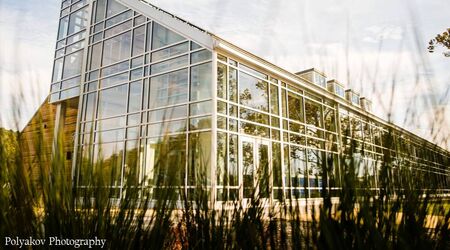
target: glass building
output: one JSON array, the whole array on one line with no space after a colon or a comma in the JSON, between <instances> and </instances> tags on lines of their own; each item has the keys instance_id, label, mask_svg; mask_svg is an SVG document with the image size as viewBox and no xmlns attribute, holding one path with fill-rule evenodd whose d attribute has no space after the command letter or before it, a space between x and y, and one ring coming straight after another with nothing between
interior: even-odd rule
<instances>
[{"instance_id":1,"label":"glass building","mask_svg":"<svg viewBox=\"0 0 450 250\"><path fill-rule=\"evenodd\" d=\"M94 168L96 162L102 161L101 168L108 170L108 181L116 190L117 197L121 196L126 182L148 188L153 198L158 198L158 190L168 182L189 194L200 183L208 191L211 200L244 200L257 193L262 197L271 199L319 197L325 186L335 196L344 175L343 164L353 164L359 180L376 188L381 163L388 155L392 160L390 175L401 184L402 171L414 171L434 180L438 188L447 189L449 184L450 153L409 132L379 118L371 113L371 102L352 90L345 90L344 85L334 80L327 81L325 74L313 68L293 74L254 55L143 0L62 0L50 96L50 103L57 106L57 119L64 115L64 107L68 101L79 103L73 146L72 178L80 188L90 184L83 175L86 167ZM64 130L64 125L56 121L55 129Z\"/></svg>"}]
</instances>

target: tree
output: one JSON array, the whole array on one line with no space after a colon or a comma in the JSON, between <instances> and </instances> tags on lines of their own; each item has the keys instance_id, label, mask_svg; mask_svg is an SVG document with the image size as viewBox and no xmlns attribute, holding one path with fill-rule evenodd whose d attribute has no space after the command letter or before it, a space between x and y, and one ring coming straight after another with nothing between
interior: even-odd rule
<instances>
[{"instance_id":1,"label":"tree","mask_svg":"<svg viewBox=\"0 0 450 250\"><path fill-rule=\"evenodd\" d=\"M441 34L437 34L436 37L430 40L429 43L428 49L430 53L433 53L435 49L436 46L438 45L442 46L448 50L442 53L445 55L443 56L450 57L450 28L446 28L448 29Z\"/></svg>"}]
</instances>

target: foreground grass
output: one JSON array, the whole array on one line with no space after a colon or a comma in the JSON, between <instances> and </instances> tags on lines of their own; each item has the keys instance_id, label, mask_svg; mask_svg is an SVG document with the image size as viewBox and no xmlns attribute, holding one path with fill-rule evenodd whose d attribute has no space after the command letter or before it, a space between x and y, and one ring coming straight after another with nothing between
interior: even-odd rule
<instances>
[{"instance_id":1,"label":"foreground grass","mask_svg":"<svg viewBox=\"0 0 450 250\"><path fill-rule=\"evenodd\" d=\"M248 207L242 207L240 202L229 202L225 205L211 203L208 192L199 185L194 196L187 198L181 190L169 188L160 193L160 199L151 201L147 188L136 188L133 182L126 183L121 201L116 199L114 190L108 187L108 176L112 174L98 162L83 167L91 187L83 189L74 188L64 165L63 150L59 147L49 166L42 158L37 163L39 173L38 180L31 180L29 164L22 161L21 151L0 151L1 166L0 171L0 237L45 238L56 236L63 238L88 239L97 237L106 240L107 249L318 249L449 249L449 224L450 218L449 203L445 196L436 196L437 189L430 189L426 192L421 191L424 185L431 186L420 176L415 176L405 173L407 184L401 189L392 188L390 176L384 175L391 166L388 158L381 166L379 180L379 193L374 193L367 187L361 187L356 178L355 170L342 159L341 163L346 173L339 196L339 203L332 203L326 189L323 190L320 204L307 207L299 206L296 200L285 199L271 206L266 206L256 193ZM181 202L176 203L175 191L181 191ZM41 138L36 138L37 150L44 150L39 144ZM6 149L6 140L0 141L0 149ZM171 187L171 182L163 184Z\"/></svg>"}]
</instances>

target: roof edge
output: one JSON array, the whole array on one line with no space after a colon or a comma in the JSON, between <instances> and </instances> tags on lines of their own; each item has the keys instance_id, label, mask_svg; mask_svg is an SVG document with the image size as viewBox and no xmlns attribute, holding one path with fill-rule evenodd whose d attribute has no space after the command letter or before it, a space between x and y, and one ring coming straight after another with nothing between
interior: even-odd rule
<instances>
[{"instance_id":1,"label":"roof edge","mask_svg":"<svg viewBox=\"0 0 450 250\"><path fill-rule=\"evenodd\" d=\"M149 18L170 29L175 31L181 35L211 50L214 48L214 43L213 34L187 21L164 10L155 6L148 1L144 0L116 0L125 6L148 17Z\"/></svg>"}]
</instances>

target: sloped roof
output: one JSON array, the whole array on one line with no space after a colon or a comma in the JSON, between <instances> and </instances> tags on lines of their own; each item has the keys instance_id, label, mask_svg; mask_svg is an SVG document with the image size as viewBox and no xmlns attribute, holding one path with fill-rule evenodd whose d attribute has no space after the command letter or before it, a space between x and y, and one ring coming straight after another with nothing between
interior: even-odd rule
<instances>
[{"instance_id":1,"label":"sloped roof","mask_svg":"<svg viewBox=\"0 0 450 250\"><path fill-rule=\"evenodd\" d=\"M215 42L214 38L215 36L211 33L187 21L164 10L152 4L145 0L117 0L127 7L135 10L146 16L151 18L160 24L168 28L173 30L187 38L194 41L207 48L213 51Z\"/></svg>"}]
</instances>

